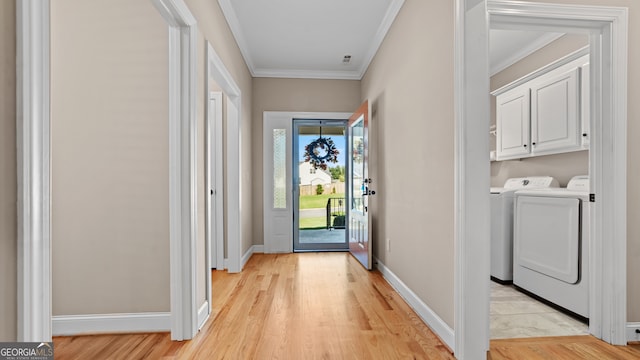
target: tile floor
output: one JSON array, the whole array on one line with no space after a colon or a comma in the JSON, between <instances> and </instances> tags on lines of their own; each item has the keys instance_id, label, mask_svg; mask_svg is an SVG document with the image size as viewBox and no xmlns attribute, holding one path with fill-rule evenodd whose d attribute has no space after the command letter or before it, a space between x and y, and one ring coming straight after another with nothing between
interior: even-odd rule
<instances>
[{"instance_id":1,"label":"tile floor","mask_svg":"<svg viewBox=\"0 0 640 360\"><path fill-rule=\"evenodd\" d=\"M511 286L502 285L491 281L490 325L491 339L519 338L532 337L553 336L588 335L588 325L573 318L516 290Z\"/></svg>"}]
</instances>

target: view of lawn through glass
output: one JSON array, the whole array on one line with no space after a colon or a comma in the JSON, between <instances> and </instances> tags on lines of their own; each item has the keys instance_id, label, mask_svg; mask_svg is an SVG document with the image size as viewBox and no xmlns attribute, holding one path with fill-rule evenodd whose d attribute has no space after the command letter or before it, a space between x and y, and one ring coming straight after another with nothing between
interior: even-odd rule
<instances>
[{"instance_id":1,"label":"view of lawn through glass","mask_svg":"<svg viewBox=\"0 0 640 360\"><path fill-rule=\"evenodd\" d=\"M297 186L297 197L294 201L294 206L297 226L294 237L294 250L343 249L347 248L345 224L345 185L346 171L345 167L347 151L346 146L346 121L342 120L327 123L323 120L310 120L303 124L301 119L300 125L294 125L294 164L296 164L294 186Z\"/></svg>"}]
</instances>

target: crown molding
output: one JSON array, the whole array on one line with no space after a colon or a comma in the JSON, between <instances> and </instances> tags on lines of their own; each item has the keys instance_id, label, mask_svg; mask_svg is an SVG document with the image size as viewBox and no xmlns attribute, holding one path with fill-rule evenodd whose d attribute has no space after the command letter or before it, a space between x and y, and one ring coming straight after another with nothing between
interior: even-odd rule
<instances>
[{"instance_id":1,"label":"crown molding","mask_svg":"<svg viewBox=\"0 0 640 360\"><path fill-rule=\"evenodd\" d=\"M239 48L243 58L252 76L256 77L254 64L252 60L251 53L243 32L240 23L230 0L218 0L218 2Z\"/></svg>"},{"instance_id":2,"label":"crown molding","mask_svg":"<svg viewBox=\"0 0 640 360\"><path fill-rule=\"evenodd\" d=\"M293 70L271 69L256 69L252 72L254 77L271 78L290 78L313 79L332 79L355 80L359 80L362 78L362 74L358 71L330 71L308 70Z\"/></svg>"},{"instance_id":3,"label":"crown molding","mask_svg":"<svg viewBox=\"0 0 640 360\"><path fill-rule=\"evenodd\" d=\"M392 0L390 5L375 35L372 39L368 50L365 56L365 59L359 71L360 79L364 76L370 64L377 53L382 43L393 23L403 5L405 0Z\"/></svg>"}]
</instances>

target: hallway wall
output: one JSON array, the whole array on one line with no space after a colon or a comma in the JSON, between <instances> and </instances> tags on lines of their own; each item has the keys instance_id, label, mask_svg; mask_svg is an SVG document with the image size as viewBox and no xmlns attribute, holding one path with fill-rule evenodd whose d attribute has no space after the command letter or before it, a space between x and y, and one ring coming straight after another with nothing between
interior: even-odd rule
<instances>
[{"instance_id":1,"label":"hallway wall","mask_svg":"<svg viewBox=\"0 0 640 360\"><path fill-rule=\"evenodd\" d=\"M263 111L270 111L331 112L354 112L360 104L360 81L350 80L285 79L281 78L253 78L253 153L254 159L262 159L263 153ZM263 213L263 167L267 164L257 165L257 160L252 173L254 179L252 208L253 212L253 244L263 244L264 238Z\"/></svg>"},{"instance_id":2,"label":"hallway wall","mask_svg":"<svg viewBox=\"0 0 640 360\"><path fill-rule=\"evenodd\" d=\"M252 229L253 223L252 212L253 200L255 196L252 192L254 179L252 173L254 167L252 153L252 134L254 130L252 126L252 78L236 42L217 1L205 0L184 0L198 22L197 26L201 35L198 46L198 54L199 62L206 58L206 41L209 41L242 92L242 105L240 110L241 122L241 149L240 153L241 161L241 177L240 182L242 218L240 219L242 236L241 243L241 250L243 254L253 245ZM198 155L199 159L204 159L205 146L204 137L204 123L206 114L204 106L204 100L207 96L206 91L207 86L204 80L204 67L198 67L198 74L199 79L197 101L199 105L197 113L199 126ZM200 203L199 208L199 233L204 237L203 219L204 203ZM204 170L204 163L200 163L199 174ZM200 202L203 194L198 193ZM198 188L204 190L204 183ZM225 120L225 133L226 131L226 118Z\"/></svg>"},{"instance_id":3,"label":"hallway wall","mask_svg":"<svg viewBox=\"0 0 640 360\"><path fill-rule=\"evenodd\" d=\"M17 333L16 323L17 305L17 189L16 117L16 0L2 0L0 4L0 65L0 175L0 229L0 342L15 341Z\"/></svg>"},{"instance_id":4,"label":"hallway wall","mask_svg":"<svg viewBox=\"0 0 640 360\"><path fill-rule=\"evenodd\" d=\"M107 0L51 0L51 93L53 306L53 315L155 312L168 312L170 308L169 283L168 110L168 28L151 1Z\"/></svg>"},{"instance_id":5,"label":"hallway wall","mask_svg":"<svg viewBox=\"0 0 640 360\"><path fill-rule=\"evenodd\" d=\"M407 0L402 8L362 81L362 98L372 102L371 138L378 143L370 155L376 194L373 198L374 235L374 254L414 292L425 303L452 328L454 319L454 92L454 2L446 0L429 1ZM390 239L392 249L387 252L386 239Z\"/></svg>"}]
</instances>

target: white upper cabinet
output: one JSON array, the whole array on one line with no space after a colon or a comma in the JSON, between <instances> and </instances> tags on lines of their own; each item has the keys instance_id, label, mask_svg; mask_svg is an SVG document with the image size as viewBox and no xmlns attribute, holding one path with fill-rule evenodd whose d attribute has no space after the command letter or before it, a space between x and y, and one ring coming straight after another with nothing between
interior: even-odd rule
<instances>
[{"instance_id":1,"label":"white upper cabinet","mask_svg":"<svg viewBox=\"0 0 640 360\"><path fill-rule=\"evenodd\" d=\"M497 97L497 141L497 159L520 157L528 155L530 151L530 91L529 87L520 87Z\"/></svg>"},{"instance_id":2,"label":"white upper cabinet","mask_svg":"<svg viewBox=\"0 0 640 360\"><path fill-rule=\"evenodd\" d=\"M496 98L496 160L504 160L560 153L588 149L589 139L589 62L588 49L583 49L499 89L492 93Z\"/></svg>"},{"instance_id":3,"label":"white upper cabinet","mask_svg":"<svg viewBox=\"0 0 640 360\"><path fill-rule=\"evenodd\" d=\"M579 117L580 94L579 83L580 68L574 68L559 75L542 77L540 81L531 84L531 154L540 155L562 151L568 151L581 148L581 125Z\"/></svg>"}]
</instances>

